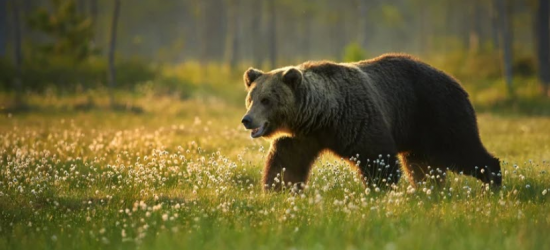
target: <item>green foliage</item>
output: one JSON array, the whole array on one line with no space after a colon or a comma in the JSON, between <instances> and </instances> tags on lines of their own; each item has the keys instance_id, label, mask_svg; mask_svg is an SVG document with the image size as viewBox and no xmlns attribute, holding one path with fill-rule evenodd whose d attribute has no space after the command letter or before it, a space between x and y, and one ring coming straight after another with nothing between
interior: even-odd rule
<instances>
[{"instance_id":1,"label":"green foliage","mask_svg":"<svg viewBox=\"0 0 550 250\"><path fill-rule=\"evenodd\" d=\"M12 63L11 63L4 59L0 59L0 90L5 91L6 91L13 88L12 83L13 80L15 76L15 69Z\"/></svg>"},{"instance_id":2,"label":"green foliage","mask_svg":"<svg viewBox=\"0 0 550 250\"><path fill-rule=\"evenodd\" d=\"M189 90L194 91L190 94L185 95L200 98L208 98L213 97L220 98L232 104L242 105L246 93L243 91L242 74L247 68L239 68L233 71L228 67L222 64L216 63L210 63L206 65L201 64L195 61L191 61L179 64L163 67L162 78L169 79L175 83L180 82L191 84L187 86Z\"/></svg>"},{"instance_id":3,"label":"green foliage","mask_svg":"<svg viewBox=\"0 0 550 250\"><path fill-rule=\"evenodd\" d=\"M342 60L345 62L354 62L366 59L366 51L356 42L354 42L349 44L344 48L344 52Z\"/></svg>"},{"instance_id":4,"label":"green foliage","mask_svg":"<svg viewBox=\"0 0 550 250\"><path fill-rule=\"evenodd\" d=\"M497 52L493 52L481 53L474 55L462 50L458 50L447 54L433 57L432 62L434 66L443 70L451 74L463 82L481 79L495 79L502 76L502 67L500 57Z\"/></svg>"},{"instance_id":5,"label":"green foliage","mask_svg":"<svg viewBox=\"0 0 550 250\"><path fill-rule=\"evenodd\" d=\"M62 56L56 56L54 57L45 58L25 59L23 66L23 88L27 91L42 93L47 89L68 93L73 92L79 88L89 89L105 87L105 82L107 71L107 63L105 59L97 57L92 57L77 64L76 65L72 57ZM129 60L120 60L116 62L117 72L117 89L133 90L135 86L146 81L154 80L158 74L157 70L149 65L138 59L133 59ZM11 84L14 74L14 68L12 64L6 63L0 63L0 88L6 90L10 90L14 87Z\"/></svg>"},{"instance_id":6,"label":"green foliage","mask_svg":"<svg viewBox=\"0 0 550 250\"><path fill-rule=\"evenodd\" d=\"M404 23L404 18L401 13L399 9L392 4L382 4L380 7L381 23L382 24L388 28L396 28L400 26Z\"/></svg>"},{"instance_id":7,"label":"green foliage","mask_svg":"<svg viewBox=\"0 0 550 250\"><path fill-rule=\"evenodd\" d=\"M513 68L513 72L516 76L527 77L535 76L536 72L537 72L535 58L532 56L528 56L522 55L524 56L518 56L514 61Z\"/></svg>"},{"instance_id":8,"label":"green foliage","mask_svg":"<svg viewBox=\"0 0 550 250\"><path fill-rule=\"evenodd\" d=\"M43 53L49 56L59 56L70 57L79 62L98 52L93 46L92 42L94 35L91 19L85 17L76 11L76 0L50 0L53 11L49 11L43 7L36 10L28 19L28 24L31 29L38 31L48 36L52 41L51 43L41 44L35 46Z\"/></svg>"},{"instance_id":9,"label":"green foliage","mask_svg":"<svg viewBox=\"0 0 550 250\"><path fill-rule=\"evenodd\" d=\"M176 77L170 76L161 76L163 77L158 77L153 81L148 81L143 84L139 84L139 92L146 94L164 95L172 96L175 95L182 99L186 99L190 98L197 92L198 86L192 83L185 79L181 79Z\"/></svg>"},{"instance_id":10,"label":"green foliage","mask_svg":"<svg viewBox=\"0 0 550 250\"><path fill-rule=\"evenodd\" d=\"M439 68L463 81L476 81L500 79L503 75L502 69L503 65L500 53L496 50L483 50L477 53L470 53L462 49L444 54L440 54L430 57L428 61L438 68ZM531 56L515 56L512 66L514 75L521 77L534 77L536 72L534 58Z\"/></svg>"},{"instance_id":11,"label":"green foliage","mask_svg":"<svg viewBox=\"0 0 550 250\"><path fill-rule=\"evenodd\" d=\"M144 94L175 96L184 99L195 97L215 97L223 99L231 103L241 104L245 94L242 90L241 74L244 70L231 71L221 64L211 64L204 66L195 62L191 62L168 66L148 64L142 59L135 58L118 60L115 65L117 72L116 76L117 90L134 93L140 95ZM71 58L59 56L49 58L45 57L28 58L24 61L23 70L23 87L26 92L41 94L48 93L69 94L77 94L106 88L107 62L103 57L91 57L77 64ZM4 60L0 60L0 90L9 92L14 90L13 81L15 70L12 64Z\"/></svg>"}]
</instances>

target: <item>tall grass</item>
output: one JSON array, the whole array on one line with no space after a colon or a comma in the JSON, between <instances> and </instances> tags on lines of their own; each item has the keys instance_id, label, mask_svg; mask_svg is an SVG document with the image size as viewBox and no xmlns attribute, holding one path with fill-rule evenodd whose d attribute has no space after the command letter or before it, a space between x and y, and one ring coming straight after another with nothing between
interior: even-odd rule
<instances>
[{"instance_id":1,"label":"tall grass","mask_svg":"<svg viewBox=\"0 0 550 250\"><path fill-rule=\"evenodd\" d=\"M499 190L487 189L471 177L449 174L445 187L435 188L429 183L413 189L404 177L396 189L385 192L363 186L354 169L335 157L323 155L316 163L307 188L301 193L264 193L261 189L261 173L268 144L262 140L251 140L237 122L245 109L219 98L198 98L183 100L174 97L144 96L137 98L120 95L143 107L146 112L139 114L99 109L84 112L61 108L79 102L78 98L53 96L48 98L34 95L29 101L46 108L39 112L3 114L0 120L0 249L317 249L549 249L550 243L547 232L550 228L549 206L550 178L547 172L550 167L550 118L542 116L504 116L487 113L478 115L482 138L488 149L502 160L504 174L503 187Z\"/></svg>"}]
</instances>

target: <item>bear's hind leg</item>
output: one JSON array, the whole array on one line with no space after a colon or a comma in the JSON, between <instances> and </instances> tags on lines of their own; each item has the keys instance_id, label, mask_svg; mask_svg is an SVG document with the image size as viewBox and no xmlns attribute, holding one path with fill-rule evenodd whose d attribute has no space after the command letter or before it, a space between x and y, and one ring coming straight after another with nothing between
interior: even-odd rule
<instances>
[{"instance_id":1,"label":"bear's hind leg","mask_svg":"<svg viewBox=\"0 0 550 250\"><path fill-rule=\"evenodd\" d=\"M366 154L365 157L360 155L356 160L361 161L358 167L367 185L375 185L381 188L389 188L396 184L400 178L400 174L398 160L397 156L394 152L393 154L387 154L383 156L382 154ZM350 165L351 164L357 165L356 162L350 161Z\"/></svg>"},{"instance_id":2,"label":"bear's hind leg","mask_svg":"<svg viewBox=\"0 0 550 250\"><path fill-rule=\"evenodd\" d=\"M431 180L435 181L435 183L443 185L445 182L446 170L440 167L423 154L415 153L401 153L399 157L400 159L401 165L410 183L414 186L422 185L422 184Z\"/></svg>"},{"instance_id":3,"label":"bear's hind leg","mask_svg":"<svg viewBox=\"0 0 550 250\"><path fill-rule=\"evenodd\" d=\"M368 186L375 186L384 189L392 188L399 180L401 176L399 164L397 157L398 151L392 136L390 132L384 127L382 123L374 123L367 126L360 126L354 131L337 135L335 142L331 143L329 149L337 155L348 161L350 165L357 166L364 182ZM347 144L342 143L347 142Z\"/></svg>"}]
</instances>

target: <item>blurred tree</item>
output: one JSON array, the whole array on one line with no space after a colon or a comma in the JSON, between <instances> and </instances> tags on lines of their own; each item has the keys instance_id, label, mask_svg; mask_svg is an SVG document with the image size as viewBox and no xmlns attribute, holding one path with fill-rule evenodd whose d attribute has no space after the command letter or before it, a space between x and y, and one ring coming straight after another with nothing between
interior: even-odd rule
<instances>
[{"instance_id":1,"label":"blurred tree","mask_svg":"<svg viewBox=\"0 0 550 250\"><path fill-rule=\"evenodd\" d=\"M14 33L14 64L16 69L14 81L14 86L16 94L15 95L15 107L18 108L23 105L22 94L22 62L21 35L21 24L20 15L19 0L12 0L11 5L12 5L13 21L14 29L13 27Z\"/></svg>"},{"instance_id":2,"label":"blurred tree","mask_svg":"<svg viewBox=\"0 0 550 250\"><path fill-rule=\"evenodd\" d=\"M322 15L320 22L321 26L320 29L323 34L325 34L324 41L328 47L325 52L327 53L324 57L328 56L329 58L336 59L341 58L343 50L347 43L344 16L343 12L345 12L345 2L338 2L327 0L325 0L326 3L320 14Z\"/></svg>"},{"instance_id":3,"label":"blurred tree","mask_svg":"<svg viewBox=\"0 0 550 250\"><path fill-rule=\"evenodd\" d=\"M98 4L97 0L90 0L90 17L92 29L94 32L94 34L96 33L98 20ZM94 44L93 46L95 47L95 41L96 37L94 36L92 37L92 41Z\"/></svg>"},{"instance_id":4,"label":"blurred tree","mask_svg":"<svg viewBox=\"0 0 550 250\"><path fill-rule=\"evenodd\" d=\"M91 20L77 12L76 5L74 0L50 0L52 8L51 12L47 9L43 7L39 8L29 17L28 22L30 28L43 33L54 39L52 43L41 46L42 50L47 53L71 57L79 61L86 59L91 55L97 52L93 48L90 42L93 38L94 34L91 24Z\"/></svg>"},{"instance_id":5,"label":"blurred tree","mask_svg":"<svg viewBox=\"0 0 550 250\"><path fill-rule=\"evenodd\" d=\"M226 16L228 11L227 6L227 0L204 0L202 1L191 1L192 20L184 25L194 26L193 27L191 36L183 36L189 39L185 41L188 47L194 47L193 55L199 61L201 65L205 66L212 61L222 62L227 60L227 29L228 25Z\"/></svg>"},{"instance_id":6,"label":"blurred tree","mask_svg":"<svg viewBox=\"0 0 550 250\"><path fill-rule=\"evenodd\" d=\"M302 23L301 27L302 31L302 37L300 46L299 50L304 58L310 61L312 48L311 47L312 27L313 17L316 11L316 5L311 1L305 1L305 4L302 17Z\"/></svg>"},{"instance_id":7,"label":"blurred tree","mask_svg":"<svg viewBox=\"0 0 550 250\"><path fill-rule=\"evenodd\" d=\"M357 30L357 42L360 46L365 47L367 46L367 37L368 31L367 33L368 19L368 6L367 1L363 0L357 0L358 2L357 10L358 12L358 18L357 23L358 21Z\"/></svg>"},{"instance_id":8,"label":"blurred tree","mask_svg":"<svg viewBox=\"0 0 550 250\"><path fill-rule=\"evenodd\" d=\"M493 43L493 45L495 49L499 49L500 48L499 35L499 21L498 12L497 8L499 0L491 0L490 4L491 4L490 8L491 28L491 35Z\"/></svg>"},{"instance_id":9,"label":"blurred tree","mask_svg":"<svg viewBox=\"0 0 550 250\"><path fill-rule=\"evenodd\" d=\"M264 9L265 5L263 0L261 1L249 1L253 4L249 4L250 9L246 12L251 14L251 30L247 34L247 39L244 39L249 42L252 48L252 64L256 67L261 68L263 63L265 59L265 53L262 46L265 42L265 33L263 27L263 17Z\"/></svg>"},{"instance_id":10,"label":"blurred tree","mask_svg":"<svg viewBox=\"0 0 550 250\"><path fill-rule=\"evenodd\" d=\"M480 42L482 32L481 27L481 4L479 0L475 0L470 2L469 10L469 14L470 18L468 18L470 25L469 39L469 43L468 47L470 53L476 53L479 51L481 40Z\"/></svg>"},{"instance_id":11,"label":"blurred tree","mask_svg":"<svg viewBox=\"0 0 550 250\"><path fill-rule=\"evenodd\" d=\"M295 55L297 59L298 58L302 60L310 60L311 58L312 45L311 42L313 34L312 30L313 26L314 17L318 11L318 4L313 0L291 1L286 0L285 3L285 8L292 10L292 15L297 17L294 21L298 27L294 30L297 31L296 37L297 39L293 45L293 50L291 55Z\"/></svg>"},{"instance_id":12,"label":"blurred tree","mask_svg":"<svg viewBox=\"0 0 550 250\"><path fill-rule=\"evenodd\" d=\"M539 0L536 13L535 27L536 41L535 40L536 48L536 54L538 65L538 72L539 80L541 84L541 88L544 95L550 97L550 39L549 35L550 29L549 25L550 19L549 14L550 8L549 4L549 0Z\"/></svg>"},{"instance_id":13,"label":"blurred tree","mask_svg":"<svg viewBox=\"0 0 550 250\"><path fill-rule=\"evenodd\" d=\"M276 25L277 19L276 15L277 11L276 10L276 0L267 0L267 7L268 19L267 26L268 32L266 37L268 45L268 55L270 63L270 67L273 68L277 67L277 29Z\"/></svg>"},{"instance_id":14,"label":"blurred tree","mask_svg":"<svg viewBox=\"0 0 550 250\"><path fill-rule=\"evenodd\" d=\"M416 0L416 6L418 10L418 22L419 32L418 36L419 46L419 51L424 54L426 54L431 51L432 45L432 36L433 32L432 27L432 15L434 14L430 9L430 5L428 4L428 0Z\"/></svg>"},{"instance_id":15,"label":"blurred tree","mask_svg":"<svg viewBox=\"0 0 550 250\"><path fill-rule=\"evenodd\" d=\"M8 28L7 17L7 0L0 0L0 58L2 58L6 56L7 46L8 41L7 43L8 36L7 32Z\"/></svg>"},{"instance_id":16,"label":"blurred tree","mask_svg":"<svg viewBox=\"0 0 550 250\"><path fill-rule=\"evenodd\" d=\"M456 3L457 2L451 1L446 1L442 8L443 20L441 27L441 34L443 42L440 43L442 51L442 53L446 54L453 49L451 44L450 44L453 39L453 34L454 36L453 30L455 22L455 15L453 15Z\"/></svg>"},{"instance_id":17,"label":"blurred tree","mask_svg":"<svg viewBox=\"0 0 550 250\"><path fill-rule=\"evenodd\" d=\"M111 107L115 107L114 93L114 89L116 85L115 79L116 79L115 59L116 45L117 29L118 21L120 13L120 7L121 3L120 0L114 0L114 6L111 27L111 34L109 51L108 60L108 77L109 89L110 87L109 93L110 103Z\"/></svg>"},{"instance_id":18,"label":"blurred tree","mask_svg":"<svg viewBox=\"0 0 550 250\"><path fill-rule=\"evenodd\" d=\"M43 2L43 4L47 3L47 1L20 0L19 10L20 12L19 16L21 24L21 36L23 41L27 38L35 39L39 37L34 35L36 34L32 34L33 30L28 27L28 25L25 25L28 20L34 15L34 11L40 3L38 2ZM38 39L39 41L43 41L45 39Z\"/></svg>"},{"instance_id":19,"label":"blurred tree","mask_svg":"<svg viewBox=\"0 0 550 250\"><path fill-rule=\"evenodd\" d=\"M379 26L390 31L387 35L389 38L387 42L388 49L392 51L396 50L399 45L400 39L398 39L400 28L403 23L403 17L400 10L396 6L388 4L380 4L381 24L380 22ZM432 29L431 24L427 22L422 17L420 20L423 34L420 36L427 36L421 39L423 43L422 49L427 49L431 48L431 41L430 37L426 32Z\"/></svg>"},{"instance_id":20,"label":"blurred tree","mask_svg":"<svg viewBox=\"0 0 550 250\"><path fill-rule=\"evenodd\" d=\"M198 55L199 61L201 65L206 66L208 60L207 56L208 50L208 31L207 27L208 17L207 13L208 1L197 1L195 6L196 10L195 13L196 23L195 21L197 35L198 39Z\"/></svg>"},{"instance_id":21,"label":"blurred tree","mask_svg":"<svg viewBox=\"0 0 550 250\"><path fill-rule=\"evenodd\" d=\"M241 35L240 20L242 18L239 14L240 4L240 0L227 0L227 22L228 26L226 34L226 60L230 70L234 70L239 62L239 57L240 53L239 48L239 44Z\"/></svg>"},{"instance_id":22,"label":"blurred tree","mask_svg":"<svg viewBox=\"0 0 550 250\"><path fill-rule=\"evenodd\" d=\"M354 62L358 61L363 60L366 58L366 53L362 48L357 42L353 42L346 46L344 50L344 54L343 58L342 58L344 62Z\"/></svg>"},{"instance_id":23,"label":"blurred tree","mask_svg":"<svg viewBox=\"0 0 550 250\"><path fill-rule=\"evenodd\" d=\"M513 93L513 74L512 69L513 65L512 52L512 35L510 27L510 23L509 12L506 0L498 0L497 4L499 20L499 27L500 35L502 43L502 49L504 72L504 76L506 84L508 89L508 92L512 97Z\"/></svg>"},{"instance_id":24,"label":"blurred tree","mask_svg":"<svg viewBox=\"0 0 550 250\"><path fill-rule=\"evenodd\" d=\"M76 1L75 5L78 13L85 15L87 11L88 0L76 0Z\"/></svg>"},{"instance_id":25,"label":"blurred tree","mask_svg":"<svg viewBox=\"0 0 550 250\"><path fill-rule=\"evenodd\" d=\"M442 0L301 0L197 0L163 1L162 5L155 0L133 0L131 6L125 6L118 22L117 42L125 46L117 46L116 57L136 57L162 63L176 63L192 60L199 60L203 66L213 63L228 63L233 67L244 60L252 61L255 67L269 67L306 60L341 58L346 46L355 41L371 55L394 51L412 53L431 59L437 57L438 61L451 60L458 65L463 60L477 61L481 57L490 55L479 53L465 54L466 50L483 52L487 49L498 47L501 22L497 12L499 0L466 0L462 1ZM104 49L107 58L111 31L110 27L113 0L50 0L46 1L20 0L20 20L35 19L37 26L52 26L52 20L58 20L56 25L63 26L63 33L70 33L66 30L78 30L78 37L89 37L74 44L83 44L92 50L97 42ZM518 53L525 53L534 50L536 40L527 27L534 27L531 17L537 11L527 11L525 0L505 0L516 4L509 12L515 18L507 18L511 37ZM36 48L36 44L45 44L52 49L63 40L50 28L28 29L22 24L21 31L23 44L30 44L30 48ZM89 29L95 36L78 29L84 22L89 22ZM8 11L10 32L7 38L11 46L11 7ZM76 57L76 50L63 49L65 55ZM65 6L62 12L53 2ZM538 0L529 0L529 4L538 5ZM46 14L37 19L38 11L43 14L46 9ZM75 5L75 11L67 7L71 3ZM30 56L41 55L28 50ZM536 57L528 58L536 63Z\"/></svg>"},{"instance_id":26,"label":"blurred tree","mask_svg":"<svg viewBox=\"0 0 550 250\"><path fill-rule=\"evenodd\" d=\"M470 33L471 29L470 20L471 18L469 8L470 10L470 1L457 1L453 4L455 8L452 13L455 17L456 26L455 35L460 41L462 48L468 49L470 44Z\"/></svg>"}]
</instances>

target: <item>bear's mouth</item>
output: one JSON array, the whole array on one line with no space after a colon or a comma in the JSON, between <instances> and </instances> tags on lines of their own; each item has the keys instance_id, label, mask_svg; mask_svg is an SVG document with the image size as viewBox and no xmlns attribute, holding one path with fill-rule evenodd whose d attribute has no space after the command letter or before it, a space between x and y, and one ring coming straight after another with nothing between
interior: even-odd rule
<instances>
[{"instance_id":1,"label":"bear's mouth","mask_svg":"<svg viewBox=\"0 0 550 250\"><path fill-rule=\"evenodd\" d=\"M257 128L253 129L252 129L251 133L251 137L253 138L257 138L263 136L265 133L266 132L268 123L266 122L261 126Z\"/></svg>"}]
</instances>

